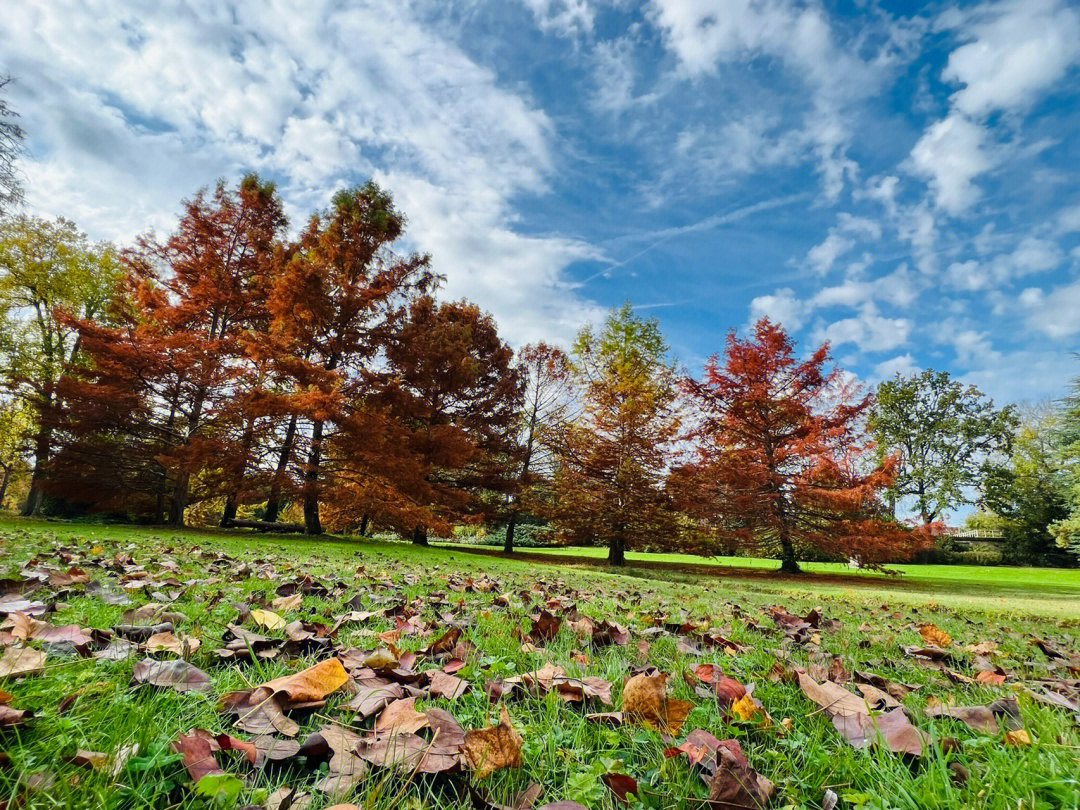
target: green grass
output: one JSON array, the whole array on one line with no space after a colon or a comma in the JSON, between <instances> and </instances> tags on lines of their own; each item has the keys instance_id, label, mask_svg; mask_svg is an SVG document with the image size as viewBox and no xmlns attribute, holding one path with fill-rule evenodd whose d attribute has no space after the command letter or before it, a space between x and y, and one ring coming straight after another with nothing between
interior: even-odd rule
<instances>
[{"instance_id":1,"label":"green grass","mask_svg":"<svg viewBox=\"0 0 1080 810\"><path fill-rule=\"evenodd\" d=\"M814 592L842 597L854 591L869 597L873 592L902 604L916 605L931 602L959 609L976 607L1005 614L1080 620L1080 570L1006 566L935 565L899 564L888 566L903 575L898 576L867 570L854 570L844 563L809 562L801 564L806 573L820 576L812 578ZM778 561L761 558L725 556L703 557L688 554L627 552L628 574L637 576L655 562L679 566L716 566L729 569L719 574L722 579L743 579L749 587L780 595L806 591L807 583L778 575ZM597 547L541 547L519 549L525 555L541 554L552 557L553 562L572 562L575 557L602 562L606 557L606 549ZM678 579L677 574L651 569L644 572L646 576ZM478 546L443 543L440 547L467 550ZM768 572L777 573L776 578L761 577ZM482 547L489 552L497 549Z\"/></svg>"},{"instance_id":2,"label":"green grass","mask_svg":"<svg viewBox=\"0 0 1080 810\"><path fill-rule=\"evenodd\" d=\"M374 610L400 598L423 599L424 617L442 625L441 613L452 611L479 652L460 674L475 688L455 701L428 701L452 712L465 729L487 726L496 715L481 687L488 680L534 669L548 659L577 674L608 678L618 705L624 680L645 662L671 674L672 695L696 704L678 740L696 727L739 740L753 766L778 784L772 807L819 808L828 787L841 795L840 807L879 810L941 808L1072 808L1080 806L1080 737L1074 716L1020 696L1023 719L1036 744L1018 748L949 720L929 720L921 712L930 696L967 705L986 702L1014 690L954 683L903 654L900 645L923 643L914 625L931 621L954 636L959 672L973 674L973 656L963 647L985 641L999 642L998 662L1023 682L1047 675L1048 660L1028 642L1034 634L1075 651L1080 579L1076 572L912 566L901 580L865 574L839 584L774 577L702 576L689 571L652 570L635 554L625 573L592 567L510 560L444 548L421 549L405 543L262 536L227 532L66 524L0 519L0 576L12 576L27 563L68 568L58 548L104 583L112 574L94 563L125 551L154 574L166 559L178 564L181 595L168 607L187 616L177 629L204 642L191 661L212 676L214 695L181 694L130 685L133 660L111 664L51 652L46 673L0 683L16 707L35 711L29 726L0 731L0 747L12 761L0 770L0 800L17 795L25 808L206 807L168 747L180 732L196 726L218 733L236 730L215 708L215 696L311 665L312 659L226 664L211 653L237 612L231 603L273 599L275 587L303 572L346 588L331 600L306 595L300 608L283 616L330 621L355 594ZM606 764L616 760L647 789L646 806L702 809L703 785L683 757L666 758L660 734L637 726L610 728L587 722L581 710L550 696L515 696L507 704L515 726L525 739L523 768L497 772L482 785L495 801L507 803L533 781L544 786L539 804L575 798L594 809L617 806L598 778ZM904 700L914 723L930 737L925 756L910 763L882 750L856 751L796 686L767 678L776 660L829 663L838 655L848 670L870 670L922 688ZM639 658L637 634L627 646L594 650L565 627L545 649L524 651L519 633L537 606L521 593L566 595L586 615L620 622L640 634L645 616L658 612L711 626L749 647L742 655L682 653L672 635L657 636L645 658ZM453 788L466 780L415 779L374 770L347 800L314 795L312 810L346 800L371 810L474 806ZM681 676L701 662L715 662L744 683L756 683L755 694L776 721L791 718L791 733L731 721L715 702L696 695ZM318 776L299 763L258 771L221 755L224 768L246 780L239 804L255 803L283 784L307 789ZM820 652L790 643L763 612L776 602L801 615L817 605L842 628L821 633ZM62 595L52 623L107 629L118 622L125 607L106 604L77 587ZM136 743L140 754L120 774L82 769L61 760L79 748L110 753ZM448 576L490 576L512 600L509 610L493 606L493 594L451 591ZM373 649L390 621L380 618L343 627L337 645ZM337 696L314 716L303 717L300 741L328 720L352 720ZM55 780L47 791L27 791L26 783L45 771ZM948 764L956 761L972 773L967 783L955 784ZM401 648L422 649L432 638L405 634ZM59 712L61 700L82 690L67 712ZM230 556L226 566L212 567L218 552ZM810 567L818 573L848 573L846 569ZM152 598L141 592L132 595L136 605ZM48 588L33 597L50 601Z\"/></svg>"}]
</instances>

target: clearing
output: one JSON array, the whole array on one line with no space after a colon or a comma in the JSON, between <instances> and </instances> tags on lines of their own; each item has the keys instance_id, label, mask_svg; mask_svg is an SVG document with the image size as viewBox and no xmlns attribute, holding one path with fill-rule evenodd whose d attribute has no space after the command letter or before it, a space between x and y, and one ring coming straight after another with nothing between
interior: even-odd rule
<instances>
[{"instance_id":1,"label":"clearing","mask_svg":"<svg viewBox=\"0 0 1080 810\"><path fill-rule=\"evenodd\" d=\"M754 807L776 785L768 807L844 808L1068 808L1080 806L1077 637L1080 572L911 565L902 579L849 571L843 566L813 566L807 578L782 578L745 559L726 567L676 555L633 555L624 573L599 568L592 549L529 550L514 560L478 550L330 538L314 539L1 519L0 671L31 670L0 679L0 808L163 808L252 805L297 810L352 803L365 809L466 808L617 807L628 789L639 807L696 808L715 808ZM302 679L276 680L318 666ZM955 707L984 707L949 717ZM499 725L503 708L513 729Z\"/></svg>"}]
</instances>

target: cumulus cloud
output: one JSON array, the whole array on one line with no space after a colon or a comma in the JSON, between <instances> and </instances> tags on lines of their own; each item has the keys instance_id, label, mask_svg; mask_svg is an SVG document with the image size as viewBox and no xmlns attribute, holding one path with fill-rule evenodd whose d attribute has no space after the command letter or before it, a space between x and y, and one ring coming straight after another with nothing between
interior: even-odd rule
<instances>
[{"instance_id":1,"label":"cumulus cloud","mask_svg":"<svg viewBox=\"0 0 1080 810\"><path fill-rule=\"evenodd\" d=\"M1080 60L1080 12L1062 0L1006 0L961 12L954 9L940 16L938 28L955 31L963 44L952 51L941 75L944 82L962 85L950 98L952 109L945 118L930 125L911 152L912 171L930 181L937 206L953 216L966 212L981 195L975 180L1001 163L1001 148L993 143L984 119L995 112L1020 110L1034 105L1047 89L1063 78L1068 68Z\"/></svg>"},{"instance_id":2,"label":"cumulus cloud","mask_svg":"<svg viewBox=\"0 0 1080 810\"><path fill-rule=\"evenodd\" d=\"M755 322L765 317L791 331L797 331L802 328L806 307L803 301L798 298L793 290L789 288L783 288L770 295L760 296L753 299L750 306L751 321Z\"/></svg>"},{"instance_id":3,"label":"cumulus cloud","mask_svg":"<svg viewBox=\"0 0 1080 810\"><path fill-rule=\"evenodd\" d=\"M969 208L981 195L975 183L976 178L998 165L1000 161L989 141L986 129L960 113L955 113L931 125L912 149L911 160L915 172L929 180L934 192L936 205L950 214L957 215Z\"/></svg>"},{"instance_id":4,"label":"cumulus cloud","mask_svg":"<svg viewBox=\"0 0 1080 810\"><path fill-rule=\"evenodd\" d=\"M856 316L835 321L815 330L815 340L826 340L834 346L852 343L864 352L876 352L893 350L907 343L913 327L911 320L904 318L889 318L881 315L873 304L866 304Z\"/></svg>"},{"instance_id":5,"label":"cumulus cloud","mask_svg":"<svg viewBox=\"0 0 1080 810\"><path fill-rule=\"evenodd\" d=\"M147 227L168 228L183 197L221 176L234 179L241 171L257 170L277 179L295 224L313 208L325 205L334 189L373 176L386 183L410 218L409 237L416 248L432 252L452 294L471 296L493 311L511 338L565 338L596 309L564 275L569 263L597 257L599 252L570 235L530 236L516 231L518 199L545 194L556 166L554 125L528 97L502 87L494 71L474 61L451 39L421 21L422 9L389 0L359 5L319 2L244 6L226 2L137 8L122 2L17 4L6 11L0 44L18 81L33 153L26 165L30 202L39 213L72 215L95 236L126 239ZM586 26L591 20L587 1L533 3L537 14L554 26Z\"/></svg>"}]
</instances>

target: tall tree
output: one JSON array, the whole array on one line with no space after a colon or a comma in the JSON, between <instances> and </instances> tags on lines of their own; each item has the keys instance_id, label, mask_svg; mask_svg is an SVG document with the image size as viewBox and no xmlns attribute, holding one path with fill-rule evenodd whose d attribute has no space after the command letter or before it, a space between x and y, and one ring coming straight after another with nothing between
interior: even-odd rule
<instances>
[{"instance_id":1,"label":"tall tree","mask_svg":"<svg viewBox=\"0 0 1080 810\"><path fill-rule=\"evenodd\" d=\"M1059 546L1080 556L1080 375L1072 381L1071 390L1062 403L1059 416L1059 426L1057 439L1058 451L1058 464L1062 480L1067 511L1065 516L1051 524L1050 531Z\"/></svg>"},{"instance_id":2,"label":"tall tree","mask_svg":"<svg viewBox=\"0 0 1080 810\"><path fill-rule=\"evenodd\" d=\"M1056 441L1061 417L1050 404L1023 408L1007 464L990 469L982 484L983 505L1001 518L1001 526L1006 542L1006 556L1013 562L1026 564L1051 562L1057 556L1055 540L1050 531L1050 524L1067 517L1066 489Z\"/></svg>"},{"instance_id":3,"label":"tall tree","mask_svg":"<svg viewBox=\"0 0 1080 810\"><path fill-rule=\"evenodd\" d=\"M524 398L519 420L520 445L515 491L509 494L510 502L505 528L504 553L513 553L516 527L522 503L528 506L533 489L539 478L550 478L554 471L554 458L541 438L544 433L555 429L566 420L572 397L570 384L571 372L570 360L562 350L542 343L526 346L519 352L518 365L524 384Z\"/></svg>"},{"instance_id":4,"label":"tall tree","mask_svg":"<svg viewBox=\"0 0 1080 810\"><path fill-rule=\"evenodd\" d=\"M1011 406L999 410L974 386L964 386L947 373L928 370L906 378L899 375L879 386L876 393L877 402L870 414L868 424L881 454L897 456L899 462L895 482L889 491L894 502L907 497L914 499L914 509L924 524L930 524L952 508L972 501L975 490L991 464L1009 450L1013 432L1019 422Z\"/></svg>"},{"instance_id":5,"label":"tall tree","mask_svg":"<svg viewBox=\"0 0 1080 810\"><path fill-rule=\"evenodd\" d=\"M13 477L24 467L28 453L30 439L33 429L33 420L28 408L23 401L4 397L0 402L0 510L2 510Z\"/></svg>"},{"instance_id":6,"label":"tall tree","mask_svg":"<svg viewBox=\"0 0 1080 810\"><path fill-rule=\"evenodd\" d=\"M66 366L84 362L78 329L61 315L68 313L89 321L102 317L122 275L115 252L108 244L91 244L72 222L62 219L52 221L30 217L17 217L0 222L0 354L4 386L28 407L35 429L33 441L34 470L23 514L36 514L41 506L42 486L52 452L51 412L57 405L57 384Z\"/></svg>"},{"instance_id":7,"label":"tall tree","mask_svg":"<svg viewBox=\"0 0 1080 810\"><path fill-rule=\"evenodd\" d=\"M357 424L363 409L351 409L349 403L362 403L379 383L378 369L390 337L406 314L410 300L426 292L435 282L427 255L396 256L391 245L403 235L405 221L389 194L373 183L337 193L328 212L314 215L274 283L269 301L271 341L275 347L277 376L289 381L280 390L267 392L266 398L279 412L290 414L291 437L286 452L298 454L306 531L311 534L322 534L320 507L327 481L323 450L346 423ZM287 458L280 456L279 467L288 466Z\"/></svg>"},{"instance_id":8,"label":"tall tree","mask_svg":"<svg viewBox=\"0 0 1080 810\"><path fill-rule=\"evenodd\" d=\"M608 548L609 564L624 565L627 548L669 541L676 523L663 485L681 424L676 408L678 391L673 367L665 360L668 350L657 321L637 318L628 304L610 314L599 333L588 327L580 333L574 345L572 370L583 408L579 417L551 431L546 437L556 456L555 501L551 511L559 538L582 544L604 543Z\"/></svg>"},{"instance_id":9,"label":"tall tree","mask_svg":"<svg viewBox=\"0 0 1080 810\"><path fill-rule=\"evenodd\" d=\"M401 491L411 502L426 509L426 519L413 526L413 541L426 545L430 523L447 529L449 519L489 519L517 484L518 445L515 432L522 394L522 377L512 361L512 349L500 338L494 320L469 301L438 303L426 295L411 304L409 316L387 348L390 410L412 434L402 451L416 458L414 469L422 471L422 478L402 481Z\"/></svg>"},{"instance_id":10,"label":"tall tree","mask_svg":"<svg viewBox=\"0 0 1080 810\"><path fill-rule=\"evenodd\" d=\"M17 161L24 151L23 143L25 134L17 122L18 114L12 110L4 98L0 96L0 214L20 203L23 195ZM0 81L0 94L4 91L12 81L11 77L2 77Z\"/></svg>"},{"instance_id":11,"label":"tall tree","mask_svg":"<svg viewBox=\"0 0 1080 810\"><path fill-rule=\"evenodd\" d=\"M97 475L115 482L114 502L134 502L160 520L163 509L172 525L183 525L186 508L198 499L220 494L220 476L205 474L218 469L229 448L230 431L237 431L238 389L251 367L245 346L251 334L267 328L266 296L286 218L273 185L249 175L233 190L220 182L211 194L201 192L188 202L174 234L163 243L148 237L124 257L131 301L118 328L105 329L85 320L73 320L91 362L89 368L65 381L72 403L63 418L67 455L57 490L86 490L77 477Z\"/></svg>"},{"instance_id":12,"label":"tall tree","mask_svg":"<svg viewBox=\"0 0 1080 810\"><path fill-rule=\"evenodd\" d=\"M919 540L909 531L886 519L879 495L893 480L892 464L867 464L870 448L862 432L862 421L873 400L870 395L860 396L846 384L840 368L827 369L830 359L827 343L802 360L796 356L793 343L783 329L764 318L755 325L752 337L742 340L730 332L723 360L714 355L707 363L703 380L687 380L686 389L700 410L700 422L689 435L697 444L698 458L690 473L681 474L691 486L690 511L720 534L729 536L744 547L780 558L782 571L799 572L798 556L812 551L834 557L854 557L871 564L912 553Z\"/></svg>"}]
</instances>

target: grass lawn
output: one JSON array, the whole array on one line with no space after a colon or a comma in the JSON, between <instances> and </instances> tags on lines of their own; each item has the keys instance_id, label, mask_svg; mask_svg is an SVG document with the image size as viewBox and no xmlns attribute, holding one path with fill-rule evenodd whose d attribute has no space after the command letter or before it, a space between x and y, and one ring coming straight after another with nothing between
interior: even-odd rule
<instances>
[{"instance_id":1,"label":"grass lawn","mask_svg":"<svg viewBox=\"0 0 1080 810\"><path fill-rule=\"evenodd\" d=\"M687 756L664 753L697 728L739 742L749 765L777 786L770 808L821 808L833 790L841 807L877 810L936 808L1080 808L1080 730L1077 712L1030 697L1048 687L1075 701L1080 660L1076 656L1080 573L1025 569L910 566L899 580L815 565L811 579L705 572L683 565L702 561L663 555L681 567L658 569L636 554L625 572L531 556L521 560L392 542L262 536L228 532L68 524L0 518L0 572L6 592L56 609L37 617L50 625L104 631L141 620L124 613L148 604L168 612L177 636L202 642L187 658L210 678L205 692L132 684L136 663L147 657L174 661L175 654L139 650L123 661L94 657L107 642L99 635L79 649L61 638L15 639L27 624L10 618L0 628L6 651L28 648L48 653L39 673L0 679L12 709L34 712L26 723L0 726L0 806L39 808L188 808L216 806L193 790L193 779L171 744L192 728L252 740L217 704L222 695L302 670L336 655L347 661L392 642L403 652L423 650L453 626L461 629L463 667L453 673L471 686L457 698L420 696L416 709L445 708L465 731L497 725L500 711L485 687L554 663L572 677L592 676L612 683L610 707L596 697L584 705L561 699L559 691L516 689L501 699L522 742L520 767L500 769L482 780L469 772L433 775L374 765L346 791L334 795L318 787L343 761L355 762L351 748L328 762L311 740L328 726L366 735L383 716L364 717L352 710L348 683L320 705L290 712L303 753L254 766L233 750L208 755L229 776L200 784L223 787L219 807L248 805L315 810L348 801L369 810L513 807L517 795L537 784L535 807L572 800L588 808L620 808L610 774L618 771L637 780L640 807L708 809L709 788ZM856 749L791 678L797 666L820 682L830 676L853 690L861 672L917 688L897 691L911 723L923 734L921 757L900 756L879 745ZM585 715L623 708L623 683L645 665L669 674L670 699L693 703L682 729L670 734L627 719L620 725L590 721ZM980 705L1015 696L1030 743L923 712L929 704ZM772 720L738 718L692 675L702 663L714 663L752 691ZM265 607L291 622L341 626L330 642L282 644L294 630L261 628L250 609ZM618 623L629 630L627 644L594 645L569 624L573 606L584 616ZM952 637L946 663L932 664L905 653L904 645L926 646L918 626L931 622ZM271 654L220 658L229 624L266 636ZM822 625L787 635L767 611L778 603L799 617L820 606ZM551 640L526 638L543 606L566 617ZM430 654L412 664L417 673L450 667L447 658ZM969 681L977 672L998 667L1007 677L1001 686ZM393 677L421 687L431 675L413 675L405 658ZM287 595L306 575L326 590ZM87 573L92 584L63 579L73 565ZM715 646L702 633L710 628L735 644ZM276 803L283 785L298 791L291 803ZM1031 643L1035 637L1052 641L1055 658ZM95 768L78 751L105 754ZM290 738L277 732L270 738L284 750ZM38 575L48 581L33 589L24 582ZM733 565L773 565L739 558Z\"/></svg>"}]
</instances>

